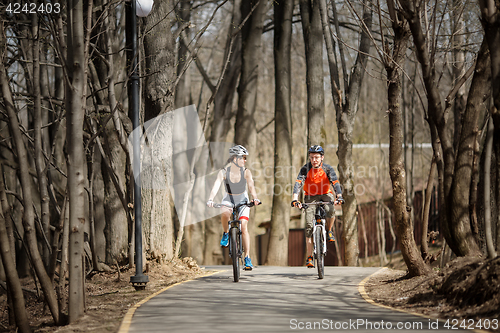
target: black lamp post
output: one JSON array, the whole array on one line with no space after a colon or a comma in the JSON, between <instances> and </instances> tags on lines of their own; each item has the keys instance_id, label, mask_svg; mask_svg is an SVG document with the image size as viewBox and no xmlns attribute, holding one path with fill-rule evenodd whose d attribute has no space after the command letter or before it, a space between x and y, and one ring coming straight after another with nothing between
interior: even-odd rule
<instances>
[{"instance_id":1,"label":"black lamp post","mask_svg":"<svg viewBox=\"0 0 500 333\"><path fill-rule=\"evenodd\" d=\"M143 264L142 259L143 255L142 238L141 188L140 171L141 152L140 145L141 132L138 127L140 126L139 87L139 80L137 54L137 22L136 15L140 13L142 17L148 14L153 1L149 0L142 1L148 3L144 6L142 6L138 12L136 6L136 0L126 1L126 12L127 28L126 32L127 54L127 61L131 75L128 86L129 110L129 116L132 120L133 128L132 140L133 152L134 196L134 211L135 233L135 258L136 274L129 279L136 290L144 290L149 279L148 276L143 274Z\"/></svg>"}]
</instances>

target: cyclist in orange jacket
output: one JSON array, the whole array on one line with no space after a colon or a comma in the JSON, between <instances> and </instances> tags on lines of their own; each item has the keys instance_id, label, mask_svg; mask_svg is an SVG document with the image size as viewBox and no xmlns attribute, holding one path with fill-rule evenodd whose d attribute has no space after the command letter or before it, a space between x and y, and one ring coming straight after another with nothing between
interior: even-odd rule
<instances>
[{"instance_id":1,"label":"cyclist in orange jacket","mask_svg":"<svg viewBox=\"0 0 500 333\"><path fill-rule=\"evenodd\" d=\"M308 149L309 157L309 162L300 169L296 182L294 186L291 205L293 207L302 208L302 204L298 200L299 194L302 187L304 191L304 202L307 203L318 201L329 201L334 202L337 206L342 200L342 192L341 187L334 169L330 165L323 163L324 157L324 149L318 145L313 145ZM306 210L305 220L306 218L306 252L308 256L306 262L306 266L311 268L314 267L313 260L313 248L312 235L315 210L314 206L309 206ZM326 221L327 239L330 243L335 241L332 229L335 218L335 214L333 205L326 205L327 215ZM335 196L331 188L331 187L335 190Z\"/></svg>"}]
</instances>

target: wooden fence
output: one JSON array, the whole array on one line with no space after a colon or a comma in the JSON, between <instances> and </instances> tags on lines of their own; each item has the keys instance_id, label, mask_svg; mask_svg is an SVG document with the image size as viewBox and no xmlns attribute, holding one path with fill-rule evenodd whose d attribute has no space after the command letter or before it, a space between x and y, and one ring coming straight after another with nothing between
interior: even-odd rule
<instances>
[{"instance_id":1,"label":"wooden fence","mask_svg":"<svg viewBox=\"0 0 500 333\"><path fill-rule=\"evenodd\" d=\"M364 258L370 256L378 255L381 247L385 248L385 253L389 253L400 250L399 243L395 239L394 218L392 212L392 206L390 198L380 202L374 201L358 205L358 230L359 258ZM303 266L305 263L305 240L304 229L290 229L289 235L288 266ZM417 191L414 196L413 205L413 214L414 236L417 243L420 245L422 233L422 218L423 196L421 191ZM439 231L438 210L439 206L436 188L432 193L429 217L429 222L428 231ZM258 264L264 264L266 257L270 230L268 227L265 234L256 236L256 243L258 251ZM342 216L336 218L335 232L342 261L345 248L342 239ZM327 255L325 259L325 265L336 266L339 264L335 246L334 244L328 244L328 248ZM386 237L380 237L381 233Z\"/></svg>"}]
</instances>

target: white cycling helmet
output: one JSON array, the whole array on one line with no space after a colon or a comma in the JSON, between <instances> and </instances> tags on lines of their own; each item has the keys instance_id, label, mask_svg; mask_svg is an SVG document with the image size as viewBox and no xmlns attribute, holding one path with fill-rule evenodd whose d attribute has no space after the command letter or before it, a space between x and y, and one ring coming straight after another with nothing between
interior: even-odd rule
<instances>
[{"instance_id":1,"label":"white cycling helmet","mask_svg":"<svg viewBox=\"0 0 500 333\"><path fill-rule=\"evenodd\" d=\"M240 145L237 145L230 148L229 151L230 156L246 156L248 155L248 151L247 150L244 146Z\"/></svg>"}]
</instances>

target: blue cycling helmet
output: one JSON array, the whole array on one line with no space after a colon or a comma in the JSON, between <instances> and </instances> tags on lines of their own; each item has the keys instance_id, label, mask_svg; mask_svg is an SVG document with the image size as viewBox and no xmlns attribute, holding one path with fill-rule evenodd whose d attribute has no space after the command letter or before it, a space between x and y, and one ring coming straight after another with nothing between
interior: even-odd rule
<instances>
[{"instance_id":1,"label":"blue cycling helmet","mask_svg":"<svg viewBox=\"0 0 500 333\"><path fill-rule=\"evenodd\" d=\"M308 150L308 153L320 153L318 154L324 155L324 149L319 145L315 145L311 146Z\"/></svg>"}]
</instances>

